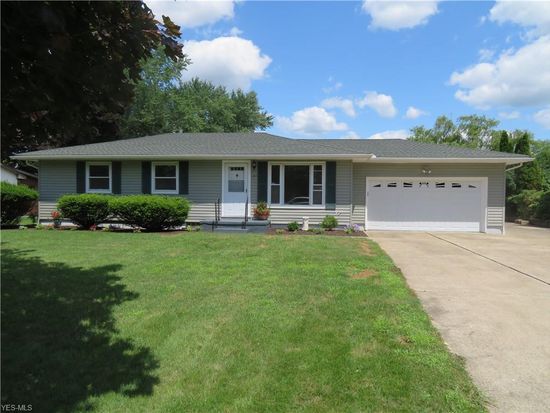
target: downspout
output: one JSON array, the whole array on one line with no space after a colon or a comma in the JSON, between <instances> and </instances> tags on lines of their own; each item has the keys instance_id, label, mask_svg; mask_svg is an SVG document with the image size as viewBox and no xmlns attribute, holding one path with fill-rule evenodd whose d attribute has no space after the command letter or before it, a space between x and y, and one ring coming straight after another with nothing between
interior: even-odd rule
<instances>
[{"instance_id":1,"label":"downspout","mask_svg":"<svg viewBox=\"0 0 550 413\"><path fill-rule=\"evenodd\" d=\"M520 163L515 165L515 166L505 169L505 172L511 171L520 167L523 166L524 163L522 162Z\"/></svg>"}]
</instances>

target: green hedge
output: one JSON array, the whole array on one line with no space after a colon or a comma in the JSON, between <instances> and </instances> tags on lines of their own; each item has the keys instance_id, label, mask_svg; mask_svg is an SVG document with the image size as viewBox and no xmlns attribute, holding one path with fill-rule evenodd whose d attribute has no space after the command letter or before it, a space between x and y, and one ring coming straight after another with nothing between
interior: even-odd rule
<instances>
[{"instance_id":1,"label":"green hedge","mask_svg":"<svg viewBox=\"0 0 550 413\"><path fill-rule=\"evenodd\" d=\"M16 185L5 182L0 182L1 204L1 225L10 225L19 223L20 218L28 212L32 208L33 204L38 198L38 192L35 190L24 185Z\"/></svg>"},{"instance_id":2,"label":"green hedge","mask_svg":"<svg viewBox=\"0 0 550 413\"><path fill-rule=\"evenodd\" d=\"M67 218L79 226L85 229L89 229L92 225L97 225L107 220L111 214L109 204L111 196L107 195L93 194L76 194L74 195L65 195L60 198L58 202L58 208L61 213L63 218Z\"/></svg>"},{"instance_id":3,"label":"green hedge","mask_svg":"<svg viewBox=\"0 0 550 413\"><path fill-rule=\"evenodd\" d=\"M180 226L184 224L187 218L189 210L189 203L185 198L153 195L131 195L127 196L113 197L110 202L112 214L123 223L134 227L138 227L152 231L158 231Z\"/></svg>"}]
</instances>

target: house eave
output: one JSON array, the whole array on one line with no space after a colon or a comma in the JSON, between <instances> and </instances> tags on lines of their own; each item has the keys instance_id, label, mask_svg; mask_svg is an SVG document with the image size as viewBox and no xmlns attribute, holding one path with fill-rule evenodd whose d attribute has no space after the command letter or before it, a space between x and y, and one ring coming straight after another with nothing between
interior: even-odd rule
<instances>
[{"instance_id":1,"label":"house eave","mask_svg":"<svg viewBox=\"0 0 550 413\"><path fill-rule=\"evenodd\" d=\"M372 157L371 159L365 160L353 159L354 162L391 163L401 164L416 163L464 163L468 164L473 163L488 163L512 165L531 161L534 159L529 157L523 158L438 158L434 157L426 158L418 158L410 157L412 158L394 157Z\"/></svg>"},{"instance_id":2,"label":"house eave","mask_svg":"<svg viewBox=\"0 0 550 413\"><path fill-rule=\"evenodd\" d=\"M186 160L190 159L197 160L214 160L239 159L268 160L285 160L289 159L310 160L323 160L340 159L347 160L358 159L365 161L375 157L372 153L359 156L348 154L246 154L227 155L204 155L190 154L158 155L62 155L39 155L27 154L11 155L11 159L36 161L45 160L180 160L178 159Z\"/></svg>"}]
</instances>

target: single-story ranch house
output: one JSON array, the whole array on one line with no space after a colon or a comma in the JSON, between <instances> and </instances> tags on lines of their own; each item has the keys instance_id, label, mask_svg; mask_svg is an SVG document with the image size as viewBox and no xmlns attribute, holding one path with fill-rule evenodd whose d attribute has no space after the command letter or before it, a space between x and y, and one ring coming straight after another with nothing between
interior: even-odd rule
<instances>
[{"instance_id":1,"label":"single-story ranch house","mask_svg":"<svg viewBox=\"0 0 550 413\"><path fill-rule=\"evenodd\" d=\"M220 200L222 217L243 217L247 204L250 211L258 201L266 201L271 209L271 223L284 224L307 216L313 225L318 224L327 214L336 215L340 225L357 224L367 229L496 232L504 232L505 200L505 171L532 159L523 155L415 142L407 140L291 139L264 133L175 133L31 152L15 155L14 159L38 162L39 169L39 220L47 221L60 196L68 193L149 194L164 194L187 197L192 203L189 221L213 220L216 202Z\"/></svg>"}]
</instances>

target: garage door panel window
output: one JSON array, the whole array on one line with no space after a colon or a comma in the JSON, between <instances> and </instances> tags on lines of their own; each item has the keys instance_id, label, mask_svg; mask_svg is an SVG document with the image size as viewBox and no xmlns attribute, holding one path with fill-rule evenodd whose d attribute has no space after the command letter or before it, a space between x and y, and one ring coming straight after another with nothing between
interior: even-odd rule
<instances>
[{"instance_id":1,"label":"garage door panel window","mask_svg":"<svg viewBox=\"0 0 550 413\"><path fill-rule=\"evenodd\" d=\"M271 205L320 206L324 205L325 183L325 169L324 164L271 164L269 171L269 202Z\"/></svg>"}]
</instances>

